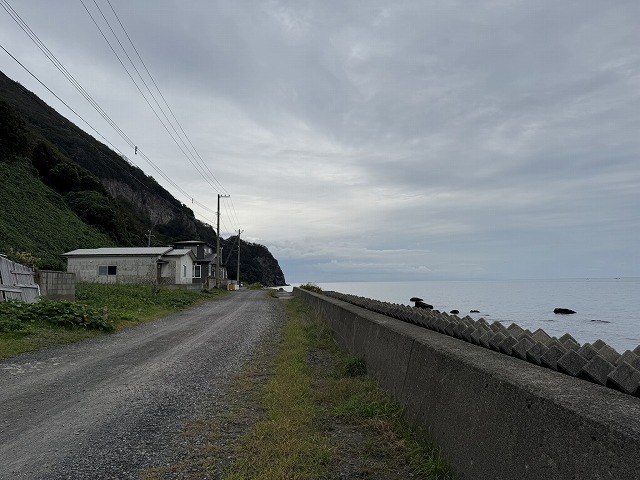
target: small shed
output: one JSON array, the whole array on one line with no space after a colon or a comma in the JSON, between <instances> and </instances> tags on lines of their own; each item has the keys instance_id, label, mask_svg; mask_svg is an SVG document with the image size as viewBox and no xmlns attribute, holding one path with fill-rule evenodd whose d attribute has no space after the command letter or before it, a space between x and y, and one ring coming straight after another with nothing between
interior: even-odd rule
<instances>
[{"instance_id":1,"label":"small shed","mask_svg":"<svg viewBox=\"0 0 640 480\"><path fill-rule=\"evenodd\" d=\"M190 249L177 249L166 247L135 247L113 248L81 249L71 251L62 255L68 259L67 271L76 274L77 281L81 282L102 283L129 283L190 284L192 280L193 263L195 258Z\"/></svg>"}]
</instances>

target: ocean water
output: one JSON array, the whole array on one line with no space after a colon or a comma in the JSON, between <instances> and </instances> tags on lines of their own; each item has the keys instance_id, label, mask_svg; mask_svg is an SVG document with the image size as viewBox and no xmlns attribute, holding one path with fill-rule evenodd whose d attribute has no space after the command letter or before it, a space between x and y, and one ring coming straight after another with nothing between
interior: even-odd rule
<instances>
[{"instance_id":1,"label":"ocean water","mask_svg":"<svg viewBox=\"0 0 640 480\"><path fill-rule=\"evenodd\" d=\"M621 353L628 349L633 349L640 345L640 278L621 278L615 279L520 280L514 281L438 281L416 282L361 282L317 283L324 290L331 290L399 304L414 305L409 299L415 296L422 298L436 309L448 312L455 308L460 311L460 316L468 315L475 319L483 317L489 322L500 321L507 326L513 323L533 331L541 328L554 337L569 333L581 344L601 339ZM578 313L570 315L559 315L552 313L555 307L570 308ZM469 313L478 309L481 313Z\"/></svg>"}]
</instances>

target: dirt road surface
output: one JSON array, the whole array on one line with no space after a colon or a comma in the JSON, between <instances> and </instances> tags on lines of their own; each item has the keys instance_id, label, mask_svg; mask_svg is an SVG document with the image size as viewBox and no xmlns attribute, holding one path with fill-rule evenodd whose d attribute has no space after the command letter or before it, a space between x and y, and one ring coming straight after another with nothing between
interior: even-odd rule
<instances>
[{"instance_id":1,"label":"dirt road surface","mask_svg":"<svg viewBox=\"0 0 640 480\"><path fill-rule=\"evenodd\" d=\"M105 336L74 345L27 354L0 361L0 479L137 479L143 469L165 465L179 440L177 434L187 421L200 415L213 405L228 380L240 369L254 347L264 338L272 337L285 316L281 303L267 297L263 291L235 291L229 296L117 334Z\"/></svg>"}]
</instances>

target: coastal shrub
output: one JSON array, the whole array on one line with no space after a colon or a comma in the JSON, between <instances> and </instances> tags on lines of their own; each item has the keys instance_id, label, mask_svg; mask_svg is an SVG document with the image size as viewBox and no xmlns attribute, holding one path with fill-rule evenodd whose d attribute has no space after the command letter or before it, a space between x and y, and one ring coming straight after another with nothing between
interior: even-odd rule
<instances>
[{"instance_id":1,"label":"coastal shrub","mask_svg":"<svg viewBox=\"0 0 640 480\"><path fill-rule=\"evenodd\" d=\"M308 282L308 283L300 285L300 287L299 288L316 293L322 294L323 292L322 288L320 287L316 284Z\"/></svg>"},{"instance_id":2,"label":"coastal shrub","mask_svg":"<svg viewBox=\"0 0 640 480\"><path fill-rule=\"evenodd\" d=\"M108 314L99 309L82 304L63 300L57 301L43 300L37 303L28 304L18 301L11 301L0 303L0 331L6 332L11 331L21 331L26 329L30 323L43 322L68 328L80 327L105 331L114 331L114 325L109 319Z\"/></svg>"}]
</instances>

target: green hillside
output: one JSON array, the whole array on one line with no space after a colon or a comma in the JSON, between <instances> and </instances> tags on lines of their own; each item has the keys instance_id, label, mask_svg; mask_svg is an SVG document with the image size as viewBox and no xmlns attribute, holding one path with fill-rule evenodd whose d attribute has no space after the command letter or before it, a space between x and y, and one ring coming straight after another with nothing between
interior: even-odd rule
<instances>
[{"instance_id":1,"label":"green hillside","mask_svg":"<svg viewBox=\"0 0 640 480\"><path fill-rule=\"evenodd\" d=\"M152 245L169 245L180 240L200 240L215 244L217 239L213 227L195 218L193 211L178 201L153 179L52 109L36 96L0 72L0 253L16 256L13 252L26 252L41 259L37 264L41 268L65 269L61 254L72 249L106 246L146 246L146 234L150 229L154 235ZM265 246L241 241L241 280L247 283L259 282L268 285L284 285L286 280L277 262ZM220 243L224 250L223 261L234 248L235 238L221 239ZM230 278L236 278L235 255L227 266Z\"/></svg>"},{"instance_id":2,"label":"green hillside","mask_svg":"<svg viewBox=\"0 0 640 480\"><path fill-rule=\"evenodd\" d=\"M43 183L31 159L24 155L37 156L37 152L49 148L42 142L32 145L33 140L29 135L23 122L5 102L0 101L0 252L15 257L16 252L28 253L40 259L38 263L39 268L62 269L63 265L60 253L77 248L87 248L103 246L115 246L115 241L107 235L88 225L70 208L62 194ZM48 170L50 184L61 183L60 190L69 192L67 186L73 184L73 188L80 189L80 173L75 172L74 166L70 162L57 170L54 166ZM100 183L85 172L79 172L86 176L85 188L97 188ZM75 184L69 178L78 180Z\"/></svg>"},{"instance_id":3,"label":"green hillside","mask_svg":"<svg viewBox=\"0 0 640 480\"><path fill-rule=\"evenodd\" d=\"M0 252L10 254L14 251L27 252L41 259L38 265L45 269L63 269L63 264L59 253L78 248L91 248L109 246L115 246L115 242L106 235L87 225L66 205L62 196L45 185L39 180L29 159L22 157L0 159L0 233Z\"/></svg>"}]
</instances>

